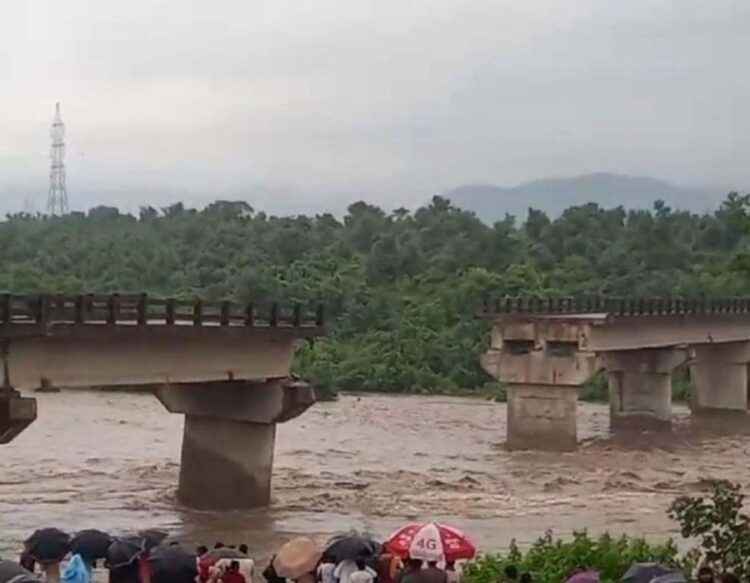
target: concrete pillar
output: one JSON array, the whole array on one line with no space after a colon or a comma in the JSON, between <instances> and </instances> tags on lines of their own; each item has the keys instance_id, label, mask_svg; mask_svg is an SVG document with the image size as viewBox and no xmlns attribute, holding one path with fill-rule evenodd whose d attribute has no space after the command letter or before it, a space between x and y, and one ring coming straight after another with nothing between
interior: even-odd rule
<instances>
[{"instance_id":1,"label":"concrete pillar","mask_svg":"<svg viewBox=\"0 0 750 583\"><path fill-rule=\"evenodd\" d=\"M543 339L493 340L500 345L490 349L481 359L481 365L486 372L507 385L507 435L506 446L510 449L535 449L555 451L575 450L577 438L577 389L597 371L596 355L579 351L575 333L552 342ZM562 335L566 330L564 326L558 332Z\"/></svg>"},{"instance_id":2,"label":"concrete pillar","mask_svg":"<svg viewBox=\"0 0 750 583\"><path fill-rule=\"evenodd\" d=\"M675 368L688 360L688 353L685 349L666 348L610 352L603 354L601 359L607 373L609 384L610 410L610 426L613 431L628 430L669 430L671 426L671 376Z\"/></svg>"},{"instance_id":3,"label":"concrete pillar","mask_svg":"<svg viewBox=\"0 0 750 583\"><path fill-rule=\"evenodd\" d=\"M37 403L35 398L23 397L16 391L12 389L5 389L0 387L0 445L8 443L11 441L35 421L37 417Z\"/></svg>"},{"instance_id":4,"label":"concrete pillar","mask_svg":"<svg viewBox=\"0 0 750 583\"><path fill-rule=\"evenodd\" d=\"M577 387L554 385L521 385L515 384L507 386L507 414L508 428L506 445L510 449L539 449L553 451L570 451L576 449L577 439Z\"/></svg>"},{"instance_id":5,"label":"concrete pillar","mask_svg":"<svg viewBox=\"0 0 750 583\"><path fill-rule=\"evenodd\" d=\"M748 363L750 363L750 342L733 342L729 343L696 345L694 349L695 355L690 364L692 387L690 403L692 412L696 414L724 413L745 414L748 409Z\"/></svg>"},{"instance_id":6,"label":"concrete pillar","mask_svg":"<svg viewBox=\"0 0 750 583\"><path fill-rule=\"evenodd\" d=\"M276 423L262 424L185 414L185 419L178 492L178 499L189 507L217 509L228 508L251 508L268 504L270 498L272 469L276 428Z\"/></svg>"},{"instance_id":7,"label":"concrete pillar","mask_svg":"<svg viewBox=\"0 0 750 583\"><path fill-rule=\"evenodd\" d=\"M250 508L267 505L270 500L272 471L276 424L296 417L314 403L314 392L309 385L285 379L265 382L236 381L212 383L188 383L164 386L156 388L156 395L168 411L185 415L178 497L181 502L193 508L210 509Z\"/></svg>"}]
</instances>

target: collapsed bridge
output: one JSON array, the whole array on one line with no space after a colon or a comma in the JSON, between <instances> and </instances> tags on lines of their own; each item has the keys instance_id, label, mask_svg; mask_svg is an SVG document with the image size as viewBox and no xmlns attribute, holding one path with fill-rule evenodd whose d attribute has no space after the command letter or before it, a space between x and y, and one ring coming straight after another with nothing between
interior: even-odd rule
<instances>
[{"instance_id":1,"label":"collapsed bridge","mask_svg":"<svg viewBox=\"0 0 750 583\"><path fill-rule=\"evenodd\" d=\"M200 508L251 507L269 502L276 424L298 416L315 402L313 388L290 377L290 369L296 341L321 335L325 329L322 305L311 310L301 305L284 306L274 303L260 305L150 298L147 294L23 295L4 294L0 296L0 352L3 362L3 382L0 392L0 444L10 442L36 419L36 399L22 396L15 388L51 385L65 387L116 387L149 386L168 411L185 415L178 496L185 504Z\"/></svg>"},{"instance_id":2,"label":"collapsed bridge","mask_svg":"<svg viewBox=\"0 0 750 583\"><path fill-rule=\"evenodd\" d=\"M480 360L484 370L508 387L508 448L517 449L572 450L577 442L576 416L578 387L602 370L608 378L611 430L669 430L671 422L671 379L676 367L689 365L693 386L690 402L693 414L744 415L748 409L748 365L750 361L750 298L667 298L645 299L596 297L571 299L506 298L485 300L483 314L491 323L490 347Z\"/></svg>"}]
</instances>

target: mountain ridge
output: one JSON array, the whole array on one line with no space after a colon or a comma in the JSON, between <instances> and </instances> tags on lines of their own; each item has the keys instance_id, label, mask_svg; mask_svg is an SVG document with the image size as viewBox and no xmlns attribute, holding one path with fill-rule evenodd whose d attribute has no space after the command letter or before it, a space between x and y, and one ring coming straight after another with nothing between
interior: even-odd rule
<instances>
[{"instance_id":1,"label":"mountain ridge","mask_svg":"<svg viewBox=\"0 0 750 583\"><path fill-rule=\"evenodd\" d=\"M662 200L672 208L697 212L712 210L723 200L732 188L681 186L658 178L603 172L595 172L574 176L550 177L527 181L511 187L503 187L490 184L466 184L455 187L444 192L443 196L450 199L455 206L473 211L484 221L491 222L503 219L507 213L514 216L519 220L524 220L530 207L544 211L552 216L557 216L569 207L594 202L604 207L652 208L654 201Z\"/></svg>"}]
</instances>

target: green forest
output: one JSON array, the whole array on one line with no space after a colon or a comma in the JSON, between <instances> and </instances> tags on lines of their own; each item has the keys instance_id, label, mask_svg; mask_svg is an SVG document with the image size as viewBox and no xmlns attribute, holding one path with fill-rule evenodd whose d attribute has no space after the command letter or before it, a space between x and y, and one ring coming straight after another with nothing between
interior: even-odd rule
<instances>
[{"instance_id":1,"label":"green forest","mask_svg":"<svg viewBox=\"0 0 750 583\"><path fill-rule=\"evenodd\" d=\"M15 213L0 223L0 290L13 293L50 292L148 292L152 296L260 301L326 303L329 336L301 346L295 366L297 372L320 388L331 391L450 392L482 389L490 380L477 365L487 337L487 323L477 316L485 294L554 297L587 294L653 296L750 295L750 197L731 193L717 210L703 214L672 210L659 201L649 210L604 209L595 204L572 207L554 219L532 208L524 218L510 217L490 225L439 196L415 211L400 208L390 212L363 202L352 203L343 219L331 215L276 217L255 210L243 202L218 201L199 211L176 204L163 209L143 208L136 217L105 206L56 218Z\"/></svg>"}]
</instances>

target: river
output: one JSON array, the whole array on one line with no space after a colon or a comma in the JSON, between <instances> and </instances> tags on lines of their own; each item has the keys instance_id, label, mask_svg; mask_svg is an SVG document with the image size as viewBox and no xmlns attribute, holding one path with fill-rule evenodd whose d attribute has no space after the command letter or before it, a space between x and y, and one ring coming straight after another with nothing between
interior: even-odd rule
<instances>
[{"instance_id":1,"label":"river","mask_svg":"<svg viewBox=\"0 0 750 583\"><path fill-rule=\"evenodd\" d=\"M746 462L750 443L748 429L722 434L692 425L686 408L675 406L676 429L670 434L623 439L608 436L608 407L581 402L578 423L581 446L574 453L508 452L501 447L506 433L505 405L467 398L416 396L344 396L335 402L320 403L300 417L278 428L272 507L250 512L197 512L185 510L174 502L182 428L182 416L170 414L149 394L67 391L55 394L39 394L39 420L11 444L0 447L0 556L14 558L23 539L39 526L57 526L72 531L93 526L117 533L148 527L166 528L183 542L249 543L253 555L264 557L291 535L312 534L321 540L338 531L358 528L383 537L406 520L431 518L446 521L468 530L482 549L499 549L514 538L527 543L549 529L561 535L583 528L661 537L677 534L665 511L676 494L699 491L706 478L729 478L750 486L750 468Z\"/></svg>"}]
</instances>

